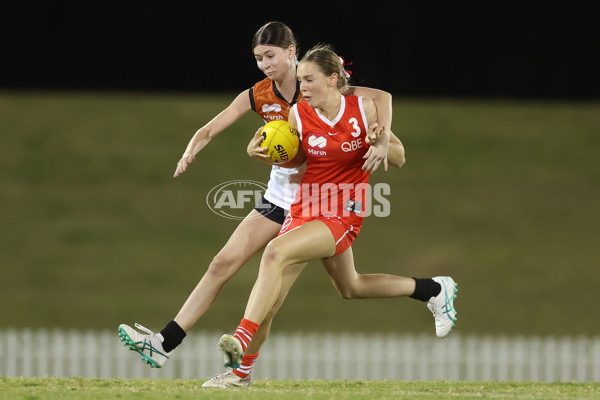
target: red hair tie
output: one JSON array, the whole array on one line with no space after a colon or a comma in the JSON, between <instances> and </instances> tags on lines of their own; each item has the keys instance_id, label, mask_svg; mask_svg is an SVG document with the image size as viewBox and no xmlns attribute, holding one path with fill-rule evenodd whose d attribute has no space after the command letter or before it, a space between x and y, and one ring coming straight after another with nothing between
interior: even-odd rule
<instances>
[{"instance_id":1,"label":"red hair tie","mask_svg":"<svg viewBox=\"0 0 600 400\"><path fill-rule=\"evenodd\" d=\"M346 63L344 58L341 56L339 56L340 61L342 65L346 78L349 79L352 74L352 71L346 69L346 66L352 65L354 63L352 62Z\"/></svg>"}]
</instances>

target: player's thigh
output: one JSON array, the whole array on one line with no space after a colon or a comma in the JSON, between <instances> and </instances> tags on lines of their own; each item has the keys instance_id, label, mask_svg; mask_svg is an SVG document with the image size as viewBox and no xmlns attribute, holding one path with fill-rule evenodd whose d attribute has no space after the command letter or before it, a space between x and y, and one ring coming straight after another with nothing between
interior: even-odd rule
<instances>
[{"instance_id":1,"label":"player's thigh","mask_svg":"<svg viewBox=\"0 0 600 400\"><path fill-rule=\"evenodd\" d=\"M331 257L336 252L336 245L334 237L327 225L323 222L318 220L313 220L291 230L271 241L267 247L266 254L262 257L274 257L281 261L286 265L295 264L326 257Z\"/></svg>"},{"instance_id":2,"label":"player's thigh","mask_svg":"<svg viewBox=\"0 0 600 400\"><path fill-rule=\"evenodd\" d=\"M217 256L222 255L223 257L236 259L244 262L266 246L270 241L276 237L282 225L267 218L253 209L243 221L239 224Z\"/></svg>"},{"instance_id":3,"label":"player's thigh","mask_svg":"<svg viewBox=\"0 0 600 400\"><path fill-rule=\"evenodd\" d=\"M344 252L333 257L326 258L322 260L323 264L335 287L339 290L341 290L349 285L357 276L354 261L352 247L350 247Z\"/></svg>"}]
</instances>

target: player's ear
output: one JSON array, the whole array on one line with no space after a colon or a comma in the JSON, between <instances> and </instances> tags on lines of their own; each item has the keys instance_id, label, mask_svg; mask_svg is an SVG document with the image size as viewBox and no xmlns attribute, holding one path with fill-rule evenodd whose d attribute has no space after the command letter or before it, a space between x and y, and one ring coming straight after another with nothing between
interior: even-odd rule
<instances>
[{"instance_id":1,"label":"player's ear","mask_svg":"<svg viewBox=\"0 0 600 400\"><path fill-rule=\"evenodd\" d=\"M293 58L296 54L296 46L292 45L288 46L288 56L289 58Z\"/></svg>"},{"instance_id":2,"label":"player's ear","mask_svg":"<svg viewBox=\"0 0 600 400\"><path fill-rule=\"evenodd\" d=\"M338 77L339 77L337 73L336 74L335 72L331 74L329 78L329 82L328 86L330 87L334 87L337 86Z\"/></svg>"}]
</instances>

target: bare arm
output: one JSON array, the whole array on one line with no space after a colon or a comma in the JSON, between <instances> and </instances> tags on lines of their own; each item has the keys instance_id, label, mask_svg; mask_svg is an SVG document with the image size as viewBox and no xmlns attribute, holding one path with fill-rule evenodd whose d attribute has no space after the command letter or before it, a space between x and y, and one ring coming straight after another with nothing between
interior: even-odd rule
<instances>
[{"instance_id":1,"label":"bare arm","mask_svg":"<svg viewBox=\"0 0 600 400\"><path fill-rule=\"evenodd\" d=\"M390 138L390 133L377 123L377 109L373 101L368 98L363 98L363 108L365 112L368 126L367 139L366 141L371 145L363 157L366 160L363 165L362 170L369 172L374 172L383 160L385 170L387 170L387 155ZM373 143L368 139L375 138Z\"/></svg>"},{"instance_id":2,"label":"bare arm","mask_svg":"<svg viewBox=\"0 0 600 400\"><path fill-rule=\"evenodd\" d=\"M388 92L382 90L357 86L349 86L344 94L361 96L370 98L375 105L376 109L378 126L385 131L389 131L390 137L387 156L387 163L399 169L405 163L405 150L399 138L391 131L392 117L392 95ZM366 142L371 144L375 142L378 137L374 136Z\"/></svg>"},{"instance_id":3,"label":"bare arm","mask_svg":"<svg viewBox=\"0 0 600 400\"><path fill-rule=\"evenodd\" d=\"M188 144L185 151L178 163L173 177L177 177L187 170L188 165L192 163L195 159L196 154L202 150L214 137L231 125L247 112L251 110L249 95L249 90L245 90L236 97L229 106L196 132Z\"/></svg>"},{"instance_id":4,"label":"bare arm","mask_svg":"<svg viewBox=\"0 0 600 400\"><path fill-rule=\"evenodd\" d=\"M397 168L401 168L405 162L405 152L404 147L400 139L396 137L396 135L390 132L391 134L390 141L389 141L387 157L388 157L388 164L389 164Z\"/></svg>"},{"instance_id":5,"label":"bare arm","mask_svg":"<svg viewBox=\"0 0 600 400\"><path fill-rule=\"evenodd\" d=\"M346 95L353 95L367 97L371 99L375 105L377 112L377 119L378 125L383 127L387 130L391 130L392 122L392 95L388 92L382 90L365 87L356 86L351 86L343 93Z\"/></svg>"}]
</instances>

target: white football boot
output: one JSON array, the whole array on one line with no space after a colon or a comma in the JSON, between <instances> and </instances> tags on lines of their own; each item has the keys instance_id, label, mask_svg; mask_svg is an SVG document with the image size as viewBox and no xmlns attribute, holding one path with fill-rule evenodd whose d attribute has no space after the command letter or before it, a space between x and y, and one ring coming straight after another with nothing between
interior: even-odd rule
<instances>
[{"instance_id":1,"label":"white football boot","mask_svg":"<svg viewBox=\"0 0 600 400\"><path fill-rule=\"evenodd\" d=\"M441 285L441 292L436 296L431 298L428 303L427 306L433 314L435 320L436 334L439 337L445 337L450 333L455 325L457 313L453 305L453 301L457 296L457 285L451 277L434 277L433 280Z\"/></svg>"},{"instance_id":2,"label":"white football boot","mask_svg":"<svg viewBox=\"0 0 600 400\"><path fill-rule=\"evenodd\" d=\"M246 387L251 385L251 380L250 376L245 378L241 378L235 374L232 370L228 370L228 371L222 374L214 376L202 384L202 387L217 388L242 387Z\"/></svg>"},{"instance_id":3,"label":"white football boot","mask_svg":"<svg viewBox=\"0 0 600 400\"><path fill-rule=\"evenodd\" d=\"M224 357L224 366L234 369L238 369L241 364L244 353L243 348L240 342L234 336L225 334L221 338L217 346L219 350L223 353Z\"/></svg>"},{"instance_id":4,"label":"white football boot","mask_svg":"<svg viewBox=\"0 0 600 400\"><path fill-rule=\"evenodd\" d=\"M169 358L169 355L173 352L166 352L163 348L162 343L164 339L160 333L157 334L135 322L135 327L145 332L147 334L142 334L126 324L119 325L118 330L120 339L129 349L138 352L142 359L153 368L161 368Z\"/></svg>"}]
</instances>

